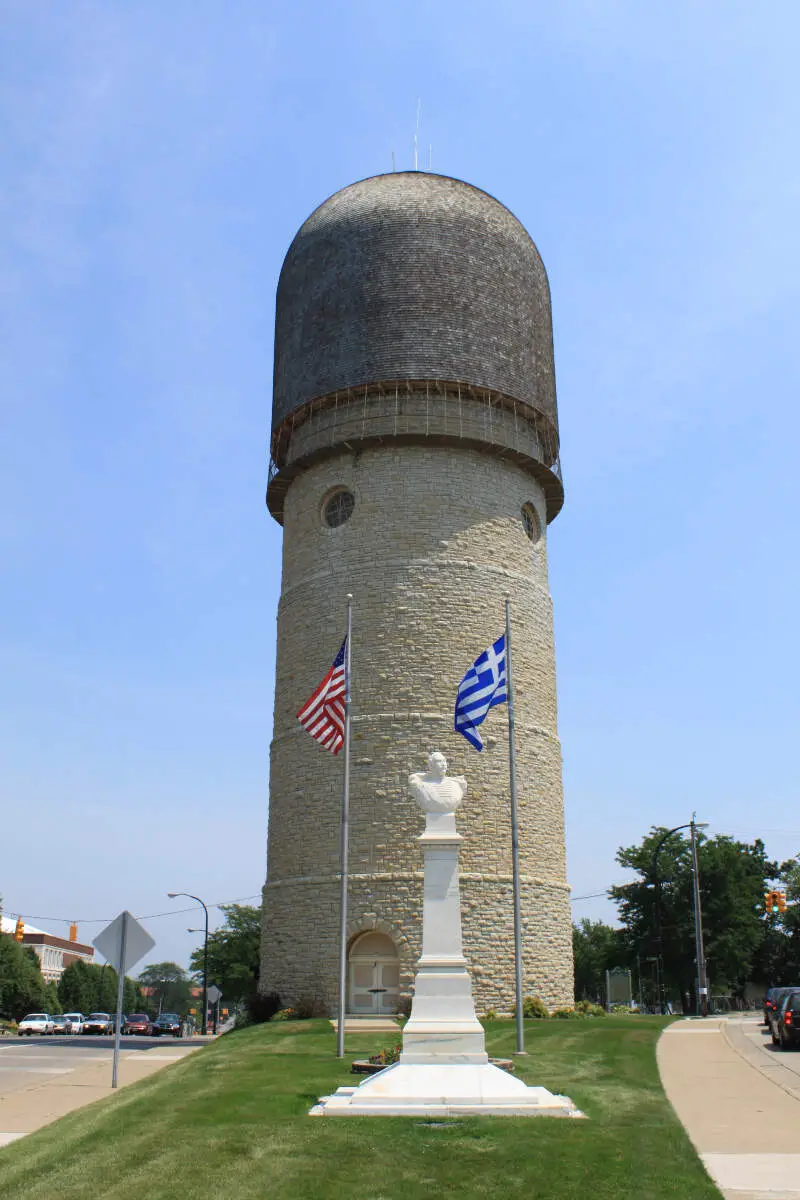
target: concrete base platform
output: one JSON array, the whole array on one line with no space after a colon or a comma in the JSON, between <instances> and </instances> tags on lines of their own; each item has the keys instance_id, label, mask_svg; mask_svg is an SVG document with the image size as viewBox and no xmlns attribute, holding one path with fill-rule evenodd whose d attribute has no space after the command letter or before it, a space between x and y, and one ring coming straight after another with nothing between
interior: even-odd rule
<instances>
[{"instance_id":1,"label":"concrete base platform","mask_svg":"<svg viewBox=\"0 0 800 1200\"><path fill-rule=\"evenodd\" d=\"M388 1116L437 1117L482 1115L584 1117L569 1098L555 1095L542 1087L529 1087L506 1072L488 1063L480 1065L472 1063L408 1064L399 1062L372 1076L357 1087L341 1087L333 1095L324 1097L309 1111L312 1116Z\"/></svg>"}]
</instances>

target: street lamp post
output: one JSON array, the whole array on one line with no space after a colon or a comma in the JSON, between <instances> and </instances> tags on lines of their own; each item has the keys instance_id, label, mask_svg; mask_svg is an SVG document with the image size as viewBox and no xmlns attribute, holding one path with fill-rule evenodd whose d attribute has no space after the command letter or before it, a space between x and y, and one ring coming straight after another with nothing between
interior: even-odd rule
<instances>
[{"instance_id":1,"label":"street lamp post","mask_svg":"<svg viewBox=\"0 0 800 1200\"><path fill-rule=\"evenodd\" d=\"M699 887L699 871L697 866L696 843L696 830L708 828L708 823L696 823L693 813L692 821L670 829L661 838L657 844L652 855L652 872L655 884L655 905L657 952L659 961L657 965L657 986L660 1010L663 1016L665 1009L661 901L661 881L658 871L658 857L666 841L672 834L688 828L691 832L693 871L693 902L696 954L703 956L703 945ZM705 980L705 962L698 957L698 979ZM697 1011L700 1012L700 982L698 982ZM661 966L660 977L658 971L659 964Z\"/></svg>"},{"instance_id":2,"label":"street lamp post","mask_svg":"<svg viewBox=\"0 0 800 1200\"><path fill-rule=\"evenodd\" d=\"M202 933L205 931L201 928L192 927L187 929L187 933ZM213 1031L216 1032L216 1030Z\"/></svg>"},{"instance_id":3,"label":"street lamp post","mask_svg":"<svg viewBox=\"0 0 800 1200\"><path fill-rule=\"evenodd\" d=\"M203 998L202 1021L202 1034L207 1035L208 1002L207 998L208 986L208 930L209 918L207 905L199 897L186 893L168 893L168 897L172 899L183 896L194 900L202 906L205 916L204 939L203 972Z\"/></svg>"},{"instance_id":4,"label":"street lamp post","mask_svg":"<svg viewBox=\"0 0 800 1200\"><path fill-rule=\"evenodd\" d=\"M693 901L697 974L696 999L696 1012L698 1016L708 1014L708 990L703 936L699 870L698 862L696 832L699 827L696 823L694 814L690 825L693 879Z\"/></svg>"}]
</instances>

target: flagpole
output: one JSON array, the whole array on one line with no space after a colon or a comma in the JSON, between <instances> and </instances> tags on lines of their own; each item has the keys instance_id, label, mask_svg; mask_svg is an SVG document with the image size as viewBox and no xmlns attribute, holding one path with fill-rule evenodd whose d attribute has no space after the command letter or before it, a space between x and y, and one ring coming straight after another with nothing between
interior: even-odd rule
<instances>
[{"instance_id":1,"label":"flagpole","mask_svg":"<svg viewBox=\"0 0 800 1200\"><path fill-rule=\"evenodd\" d=\"M512 679L510 614L510 597L506 595L506 669L509 742L509 762L511 807L513 887L516 999L516 1054L525 1054L523 1003L521 915L520 894L517 794L516 783L515 728L514 697Z\"/></svg>"},{"instance_id":2,"label":"flagpole","mask_svg":"<svg viewBox=\"0 0 800 1200\"><path fill-rule=\"evenodd\" d=\"M347 985L347 913L348 891L348 851L350 752L351 656L352 612L352 594L347 594L347 628L345 662L345 712L344 735L344 772L341 823L340 863L341 867L340 894L339 1014L337 1033L337 1058L344 1058L344 1043Z\"/></svg>"}]
</instances>

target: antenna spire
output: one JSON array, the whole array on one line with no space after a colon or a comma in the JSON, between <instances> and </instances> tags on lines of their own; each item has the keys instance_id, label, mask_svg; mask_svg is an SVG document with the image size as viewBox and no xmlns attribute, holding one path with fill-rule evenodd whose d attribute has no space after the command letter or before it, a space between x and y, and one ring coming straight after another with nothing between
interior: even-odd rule
<instances>
[{"instance_id":1,"label":"antenna spire","mask_svg":"<svg viewBox=\"0 0 800 1200\"><path fill-rule=\"evenodd\" d=\"M418 98L417 116L413 147L413 168L415 172L419 169L419 134L421 114L421 98Z\"/></svg>"}]
</instances>

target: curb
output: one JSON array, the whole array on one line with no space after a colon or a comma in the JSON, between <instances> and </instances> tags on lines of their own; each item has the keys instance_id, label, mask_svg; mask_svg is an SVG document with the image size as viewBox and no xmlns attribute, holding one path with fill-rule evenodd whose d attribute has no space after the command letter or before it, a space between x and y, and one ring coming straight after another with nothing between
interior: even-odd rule
<instances>
[{"instance_id":1,"label":"curb","mask_svg":"<svg viewBox=\"0 0 800 1200\"><path fill-rule=\"evenodd\" d=\"M721 1026L722 1035L728 1046L759 1073L794 1099L800 1101L800 1076L791 1071L778 1060L773 1063L751 1044L740 1028L729 1021L722 1021Z\"/></svg>"}]
</instances>

